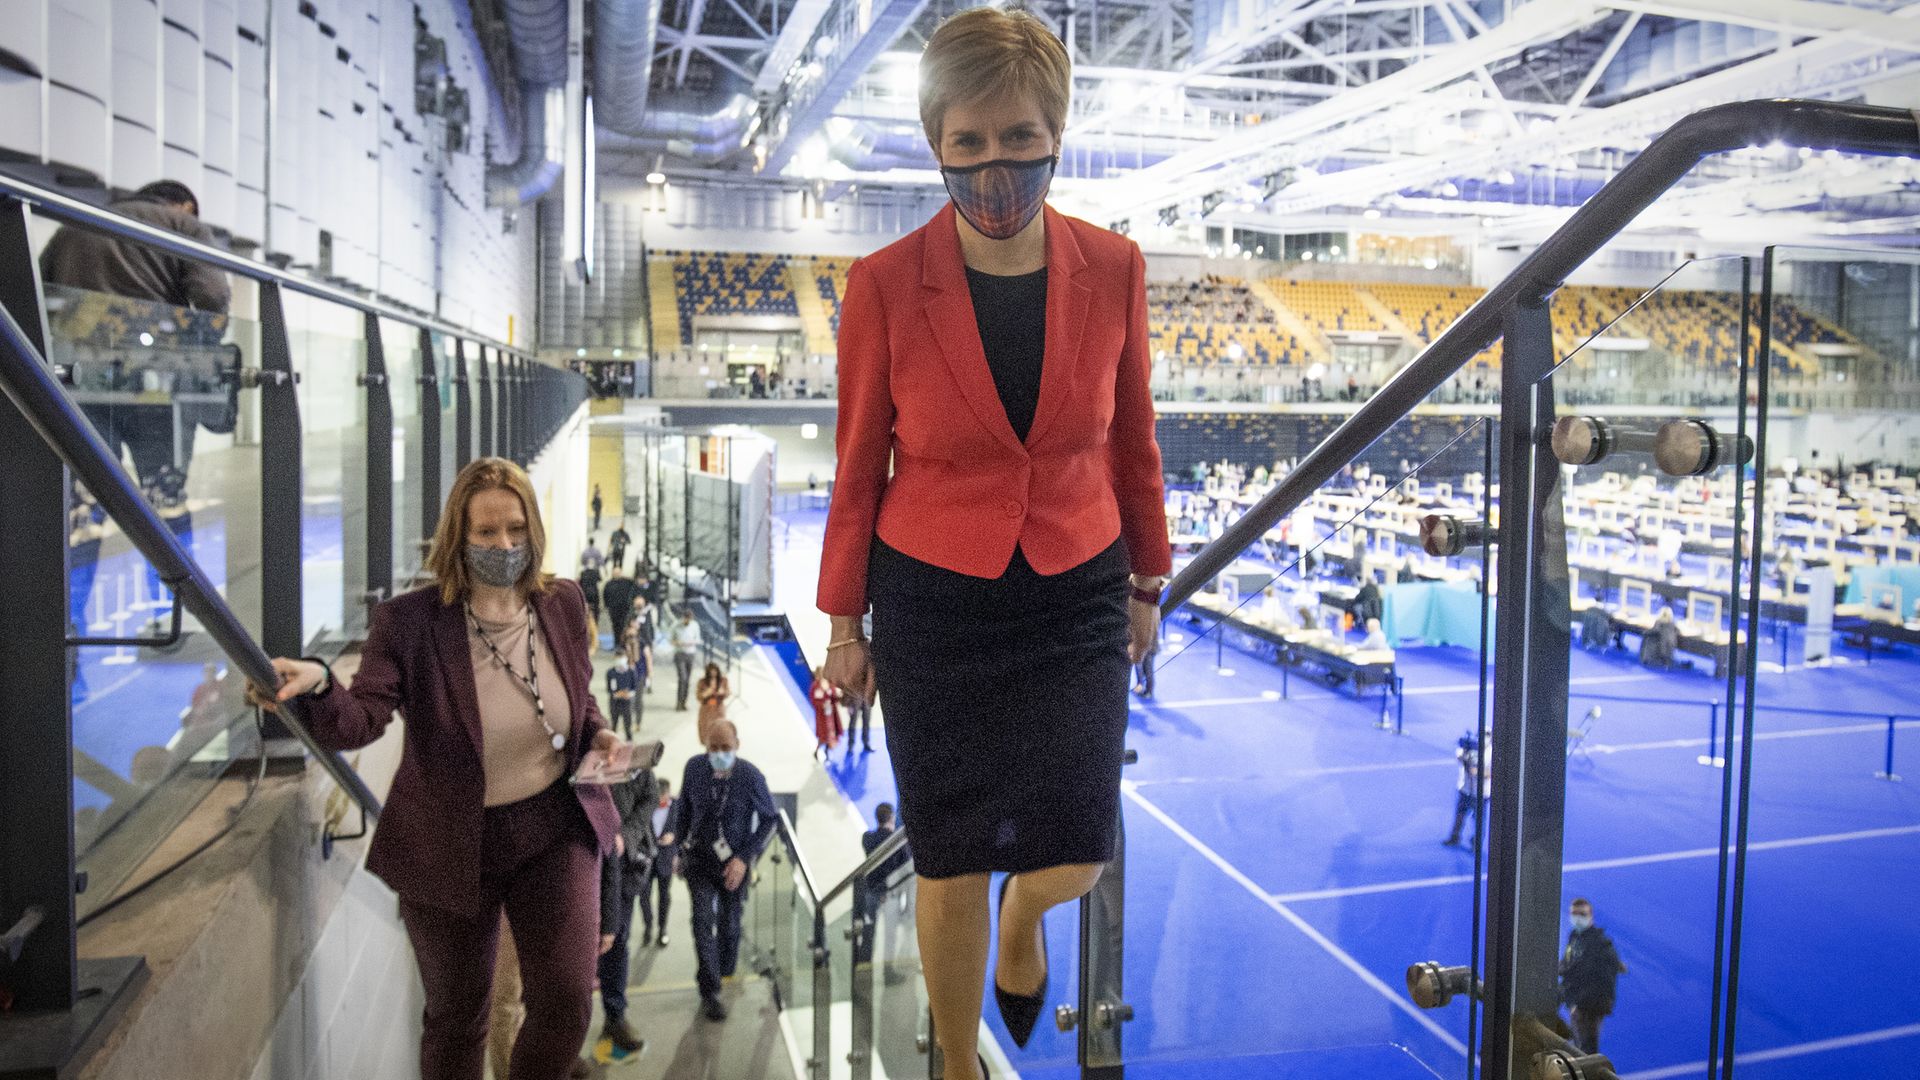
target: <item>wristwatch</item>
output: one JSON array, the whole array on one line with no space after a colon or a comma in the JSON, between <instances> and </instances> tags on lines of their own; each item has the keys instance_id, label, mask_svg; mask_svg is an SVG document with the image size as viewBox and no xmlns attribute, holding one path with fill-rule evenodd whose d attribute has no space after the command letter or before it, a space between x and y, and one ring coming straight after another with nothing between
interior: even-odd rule
<instances>
[{"instance_id":1,"label":"wristwatch","mask_svg":"<svg viewBox=\"0 0 1920 1080\"><path fill-rule=\"evenodd\" d=\"M1162 595L1166 582L1164 577L1149 577L1138 575L1131 575L1129 579L1129 588L1132 598L1140 602L1157 606L1161 603Z\"/></svg>"},{"instance_id":2,"label":"wristwatch","mask_svg":"<svg viewBox=\"0 0 1920 1080\"><path fill-rule=\"evenodd\" d=\"M323 675L321 681L303 696L318 697L324 695L331 689L334 680L330 666L325 659L315 656L302 657L303 660L318 663L323 669Z\"/></svg>"}]
</instances>

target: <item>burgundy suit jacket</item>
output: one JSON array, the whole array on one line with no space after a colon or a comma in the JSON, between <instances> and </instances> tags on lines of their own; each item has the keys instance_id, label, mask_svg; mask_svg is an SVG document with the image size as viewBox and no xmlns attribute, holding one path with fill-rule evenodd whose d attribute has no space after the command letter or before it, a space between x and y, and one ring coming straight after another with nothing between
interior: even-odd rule
<instances>
[{"instance_id":1,"label":"burgundy suit jacket","mask_svg":"<svg viewBox=\"0 0 1920 1080\"><path fill-rule=\"evenodd\" d=\"M441 604L438 585L398 596L375 607L358 671L348 688L335 683L325 694L309 699L308 722L318 743L345 752L377 741L398 710L406 720L404 753L369 849L367 867L407 901L478 913L485 784L481 753L482 730L464 608ZM557 580L531 600L569 697L569 739L564 755L567 775L576 770L596 734L607 726L593 697L585 599L576 581ZM584 784L574 789L604 855L612 852L620 820L606 787Z\"/></svg>"},{"instance_id":2,"label":"burgundy suit jacket","mask_svg":"<svg viewBox=\"0 0 1920 1080\"><path fill-rule=\"evenodd\" d=\"M974 577L993 578L1005 572L1017 545L1039 574L1058 574L1078 565L1124 536L1133 572L1164 575L1171 567L1151 394L1144 259L1132 240L1046 208L1047 291L1045 341L1038 405L1026 440L1017 439L999 398L978 331L951 203L927 225L852 266L841 315L838 361L839 397L836 482L825 534L817 604L830 615L859 615L866 610L867 565L873 536L920 560Z\"/></svg>"}]
</instances>

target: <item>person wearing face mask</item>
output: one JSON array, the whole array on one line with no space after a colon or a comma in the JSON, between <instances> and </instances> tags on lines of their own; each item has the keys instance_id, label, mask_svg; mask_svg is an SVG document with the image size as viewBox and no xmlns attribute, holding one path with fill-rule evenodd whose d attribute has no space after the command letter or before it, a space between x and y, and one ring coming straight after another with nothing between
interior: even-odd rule
<instances>
[{"instance_id":1,"label":"person wearing face mask","mask_svg":"<svg viewBox=\"0 0 1920 1080\"><path fill-rule=\"evenodd\" d=\"M836 481L825 533L817 605L833 619L824 668L832 683L884 708L903 825L913 837L920 903L918 928L935 1027L952 1080L977 1077L976 1038L990 950L996 950L994 998L1017 1044L1027 1044L1050 984L1043 915L1090 890L1115 852L1130 666L1151 651L1170 557L1152 398L1144 258L1134 242L1044 205L1059 159L1072 82L1068 52L1033 14L985 5L955 14L934 32L920 62L919 112L951 200L921 229L852 265L840 313ZM999 890L997 942L989 932L991 874L1006 873ZM872 639L861 631L870 604Z\"/></svg>"},{"instance_id":2,"label":"person wearing face mask","mask_svg":"<svg viewBox=\"0 0 1920 1080\"><path fill-rule=\"evenodd\" d=\"M684 767L680 798L675 804L670 831L681 839L680 866L690 893L691 930L698 963L697 982L706 1019L717 1022L726 1019L727 1010L720 998L722 979L734 974L738 958L742 911L747 895L749 873L777 825L777 812L764 776L756 766L738 757L739 737L734 723L723 719L713 723L703 738L707 752L690 758Z\"/></svg>"},{"instance_id":3,"label":"person wearing face mask","mask_svg":"<svg viewBox=\"0 0 1920 1080\"><path fill-rule=\"evenodd\" d=\"M619 728L622 736L631 739L634 726L634 704L639 682L637 671L631 666L626 651L616 655L613 665L607 670L605 682L611 709L611 719L610 726Z\"/></svg>"},{"instance_id":4,"label":"person wearing face mask","mask_svg":"<svg viewBox=\"0 0 1920 1080\"><path fill-rule=\"evenodd\" d=\"M302 695L310 731L321 746L347 752L377 741L397 713L406 717L401 761L367 856L367 868L394 889L426 994L418 1071L423 1080L480 1080L503 910L523 975L526 1019L511 1052L515 1080L557 1080L570 1074L587 1032L599 939L601 858L615 850L621 820L605 786L567 783L586 757L624 749L594 701L585 601L577 585L542 572L547 540L532 484L518 464L486 457L467 465L455 479L426 563L436 582L380 604L373 612L358 672L344 687L320 660L275 658L278 688L250 687L249 697L266 708Z\"/></svg>"},{"instance_id":5,"label":"person wearing face mask","mask_svg":"<svg viewBox=\"0 0 1920 1080\"><path fill-rule=\"evenodd\" d=\"M1611 938L1593 922L1593 909L1588 899L1576 898L1569 906L1571 930L1559 965L1560 999L1568 1008L1576 1044L1587 1054L1599 1054L1601 1023L1615 1008L1617 977L1627 971Z\"/></svg>"}]
</instances>

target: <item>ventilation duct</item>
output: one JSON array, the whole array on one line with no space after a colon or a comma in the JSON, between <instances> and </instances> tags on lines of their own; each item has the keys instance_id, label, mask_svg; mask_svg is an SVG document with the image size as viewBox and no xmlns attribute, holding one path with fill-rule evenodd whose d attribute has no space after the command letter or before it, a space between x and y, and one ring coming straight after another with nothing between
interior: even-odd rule
<instances>
[{"instance_id":1,"label":"ventilation duct","mask_svg":"<svg viewBox=\"0 0 1920 1080\"><path fill-rule=\"evenodd\" d=\"M504 0L504 13L511 37L519 82L543 87L565 83L567 73L568 4L564 0Z\"/></svg>"},{"instance_id":2,"label":"ventilation duct","mask_svg":"<svg viewBox=\"0 0 1920 1080\"><path fill-rule=\"evenodd\" d=\"M595 117L605 129L628 135L646 136L645 123L654 53L663 0L596 0L594 52Z\"/></svg>"},{"instance_id":3,"label":"ventilation duct","mask_svg":"<svg viewBox=\"0 0 1920 1080\"><path fill-rule=\"evenodd\" d=\"M847 121L837 117L825 126L829 153L832 159L856 171L885 171L895 169L938 169L938 164L924 135L919 132L886 132L865 121Z\"/></svg>"},{"instance_id":4,"label":"ventilation duct","mask_svg":"<svg viewBox=\"0 0 1920 1080\"><path fill-rule=\"evenodd\" d=\"M510 206L536 200L552 188L564 171L566 120L565 94L569 8L567 0L505 0L503 5L521 91L521 117L519 154L513 164L488 169L488 204L495 206Z\"/></svg>"},{"instance_id":5,"label":"ventilation duct","mask_svg":"<svg viewBox=\"0 0 1920 1080\"><path fill-rule=\"evenodd\" d=\"M520 158L512 165L490 169L488 175L488 204L494 206L513 206L536 200L552 188L564 171L566 93L563 86L557 84L544 87L522 86L523 114Z\"/></svg>"},{"instance_id":6,"label":"ventilation duct","mask_svg":"<svg viewBox=\"0 0 1920 1080\"><path fill-rule=\"evenodd\" d=\"M597 148L601 154L613 156L656 155L665 152L701 165L714 164L742 150L755 129L758 117L753 99L743 94L736 94L718 109L707 113L675 111L656 111L647 116L637 132L625 133L601 127L597 134Z\"/></svg>"}]
</instances>

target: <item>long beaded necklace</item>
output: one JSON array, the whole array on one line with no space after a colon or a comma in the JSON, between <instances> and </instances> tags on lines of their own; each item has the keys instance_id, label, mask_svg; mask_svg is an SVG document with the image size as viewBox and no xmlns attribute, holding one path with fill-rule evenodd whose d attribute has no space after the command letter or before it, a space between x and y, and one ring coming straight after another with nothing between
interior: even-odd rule
<instances>
[{"instance_id":1,"label":"long beaded necklace","mask_svg":"<svg viewBox=\"0 0 1920 1080\"><path fill-rule=\"evenodd\" d=\"M527 690L534 705L536 719L550 736L551 745L556 752L562 751L566 743L566 736L552 727L546 720L543 700L539 687L534 641L535 630L531 603L526 607L527 637L527 674L523 675L501 654L468 603L466 610L471 625L492 656L493 660Z\"/></svg>"}]
</instances>

